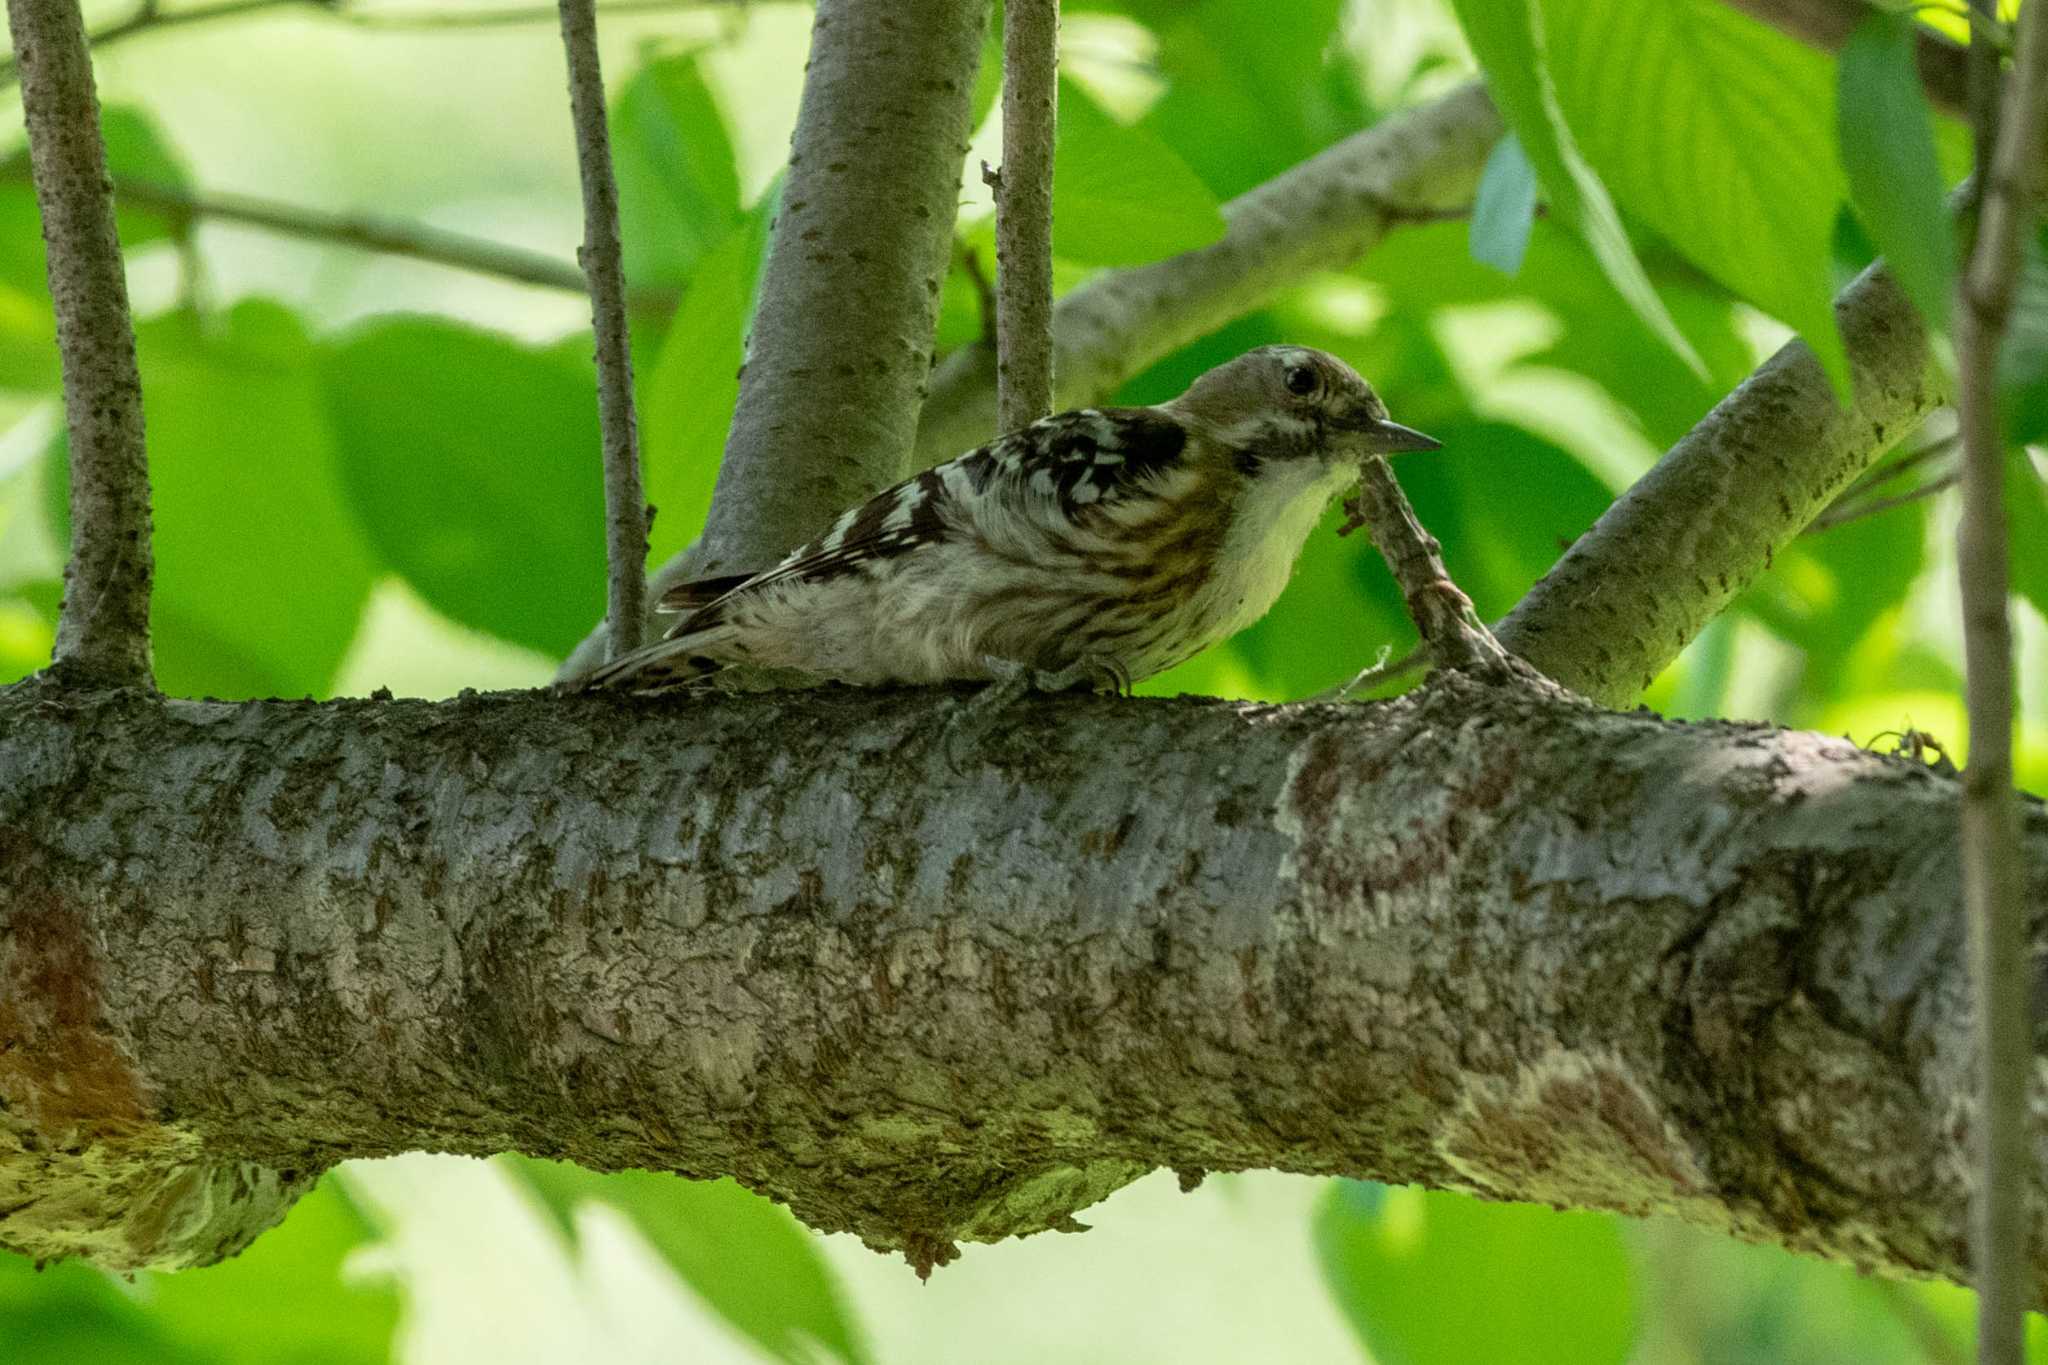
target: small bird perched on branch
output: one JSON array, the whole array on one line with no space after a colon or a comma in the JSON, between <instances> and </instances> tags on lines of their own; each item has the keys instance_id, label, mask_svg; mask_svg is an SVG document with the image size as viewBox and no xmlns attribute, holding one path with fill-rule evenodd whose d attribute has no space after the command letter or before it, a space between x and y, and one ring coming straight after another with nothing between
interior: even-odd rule
<instances>
[{"instance_id":1,"label":"small bird perched on branch","mask_svg":"<svg viewBox=\"0 0 2048 1365\"><path fill-rule=\"evenodd\" d=\"M664 639L595 670L574 686L639 691L672 687L734 663L789 668L856 685L985 680L1058 691L1081 683L1124 691L1258 620L1279 595L1307 538L1332 498L1357 479L1363 456L1438 448L1437 440L1393 422L1373 389L1344 362L1320 350L1285 345L1260 348L1203 374L1181 397L1153 407L1085 409L1054 415L882 491L767 571L684 583L662 598L661 608L685 613Z\"/></svg>"}]
</instances>

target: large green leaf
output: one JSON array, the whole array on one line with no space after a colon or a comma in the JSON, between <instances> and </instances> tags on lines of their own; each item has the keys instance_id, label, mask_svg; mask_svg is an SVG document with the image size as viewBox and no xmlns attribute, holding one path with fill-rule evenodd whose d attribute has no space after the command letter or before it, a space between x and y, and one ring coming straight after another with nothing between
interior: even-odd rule
<instances>
[{"instance_id":1,"label":"large green leaf","mask_svg":"<svg viewBox=\"0 0 2048 1365\"><path fill-rule=\"evenodd\" d=\"M601 455L594 375L581 342L546 352L445 319L407 318L378 322L326 347L321 366L348 495L373 544L432 606L459 622L553 655L565 654L603 614L604 553Z\"/></svg>"},{"instance_id":2,"label":"large green leaf","mask_svg":"<svg viewBox=\"0 0 2048 1365\"><path fill-rule=\"evenodd\" d=\"M689 543L702 530L737 400L741 364L769 217L765 206L749 216L703 257L660 350L643 383L643 468L648 500L658 511L650 536L653 560L660 562Z\"/></svg>"},{"instance_id":3,"label":"large green leaf","mask_svg":"<svg viewBox=\"0 0 2048 1365\"><path fill-rule=\"evenodd\" d=\"M1488 86L1547 191L1553 213L1583 241L1618 294L1647 328L1696 370L1703 367L1649 281L1601 177L1581 153L1563 111L1547 50L1547 34L1538 0L1452 0L1465 32L1485 71Z\"/></svg>"},{"instance_id":4,"label":"large green leaf","mask_svg":"<svg viewBox=\"0 0 2048 1365\"><path fill-rule=\"evenodd\" d=\"M20 146L0 158L0 390L54 390L60 381L53 315L48 298L39 213L28 177L26 148ZM110 103L102 108L102 127L110 170L114 175L174 188L188 188L190 178L181 159L147 114L130 106ZM159 211L119 208L116 226L125 249L168 239L180 239L190 232L190 221L171 219Z\"/></svg>"},{"instance_id":5,"label":"large green leaf","mask_svg":"<svg viewBox=\"0 0 2048 1365\"><path fill-rule=\"evenodd\" d=\"M775 1358L791 1365L812 1365L821 1350L831 1359L856 1365L870 1358L811 1234L783 1209L729 1180L693 1181L672 1175L638 1170L601 1176L566 1163L507 1157L507 1168L574 1245L576 1207L586 1203L601 1203L623 1214L684 1282L711 1307Z\"/></svg>"},{"instance_id":6,"label":"large green leaf","mask_svg":"<svg viewBox=\"0 0 2048 1365\"><path fill-rule=\"evenodd\" d=\"M1149 0L1132 11L1158 33L1157 65L1169 86L1142 122L1199 174L1216 196L1228 198L1276 175L1371 121L1349 53L1341 40L1342 0L1290 0L1283 4L1247 4L1240 0Z\"/></svg>"},{"instance_id":7,"label":"large green leaf","mask_svg":"<svg viewBox=\"0 0 2048 1365\"><path fill-rule=\"evenodd\" d=\"M723 120L694 54L649 61L624 85L611 114L612 142L620 205L622 242L628 276L637 283L681 285L691 278L704 255L727 236L741 216L740 192L734 157Z\"/></svg>"},{"instance_id":8,"label":"large green leaf","mask_svg":"<svg viewBox=\"0 0 2048 1365\"><path fill-rule=\"evenodd\" d=\"M2001 408L2005 439L2015 443L2038 442L2048 437L2048 228L2029 238L2016 288L2008 331L2001 350L1999 372Z\"/></svg>"},{"instance_id":9,"label":"large green leaf","mask_svg":"<svg viewBox=\"0 0 2048 1365\"><path fill-rule=\"evenodd\" d=\"M341 1262L370 1236L368 1226L331 1182L324 1182L295 1205L286 1220L237 1257L212 1268L168 1274L143 1273L130 1288L81 1262L65 1262L37 1272L27 1258L0 1252L0 1358L22 1365L252 1365L378 1365L390 1359L398 1309L397 1296L389 1287L345 1283Z\"/></svg>"},{"instance_id":10,"label":"large green leaf","mask_svg":"<svg viewBox=\"0 0 2048 1365\"><path fill-rule=\"evenodd\" d=\"M1075 83L1062 80L1055 157L1053 248L1057 255L1070 261L1107 266L1141 264L1214 243L1227 229L1215 197L1194 173L1149 130L1121 125Z\"/></svg>"},{"instance_id":11,"label":"large green leaf","mask_svg":"<svg viewBox=\"0 0 2048 1365\"><path fill-rule=\"evenodd\" d=\"M1853 205L1893 275L1934 328L1946 330L1955 283L1956 248L1932 126L1915 59L1916 24L1910 15L1873 10L1856 28L1840 53L1838 113L1840 152Z\"/></svg>"},{"instance_id":12,"label":"large green leaf","mask_svg":"<svg viewBox=\"0 0 2048 1365\"><path fill-rule=\"evenodd\" d=\"M325 690L354 632L373 577L373 559L344 503L311 344L296 316L274 303L251 300L218 317L181 311L141 323L137 329L153 498L155 574L152 625L156 677L169 694L231 697L316 694ZM59 539L69 541L62 440L53 447L49 478Z\"/></svg>"},{"instance_id":13,"label":"large green leaf","mask_svg":"<svg viewBox=\"0 0 2048 1365\"><path fill-rule=\"evenodd\" d=\"M1849 371L1831 307L1831 255L1836 212L1846 190L1835 150L1835 80L1828 59L1715 0L1541 0L1559 108L1585 157L1620 203L1723 284L1805 337L1840 391L1846 392ZM1461 0L1460 10L1490 8L1479 0ZM1548 188L1553 178L1530 146Z\"/></svg>"},{"instance_id":14,"label":"large green leaf","mask_svg":"<svg viewBox=\"0 0 2048 1365\"><path fill-rule=\"evenodd\" d=\"M135 1291L154 1323L173 1337L228 1365L378 1365L389 1360L399 1314L399 1296L388 1283L352 1281L344 1276L343 1262L358 1248L374 1241L374 1229L331 1175L295 1204L284 1222L234 1258L205 1269L139 1276Z\"/></svg>"},{"instance_id":15,"label":"large green leaf","mask_svg":"<svg viewBox=\"0 0 2048 1365\"><path fill-rule=\"evenodd\" d=\"M1627 1358L1635 1335L1634 1281L1617 1221L1612 1215L1558 1212L1530 1205L1485 1203L1460 1194L1398 1190L1381 1199L1367 1184L1334 1181L1317 1214L1313 1231L1324 1272L1336 1300L1380 1365L1436 1365L1440 1362L1484 1361L1491 1365L1617 1365Z\"/></svg>"},{"instance_id":16,"label":"large green leaf","mask_svg":"<svg viewBox=\"0 0 2048 1365\"><path fill-rule=\"evenodd\" d=\"M2048 617L2048 485L2025 452L2016 449L2009 454L2006 484L2012 589L2032 604L2044 617Z\"/></svg>"}]
</instances>

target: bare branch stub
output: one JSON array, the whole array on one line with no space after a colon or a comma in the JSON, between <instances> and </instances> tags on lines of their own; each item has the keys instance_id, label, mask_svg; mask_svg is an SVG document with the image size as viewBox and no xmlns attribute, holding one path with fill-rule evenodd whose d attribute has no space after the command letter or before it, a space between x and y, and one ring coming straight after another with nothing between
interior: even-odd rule
<instances>
[{"instance_id":1,"label":"bare branch stub","mask_svg":"<svg viewBox=\"0 0 2048 1365\"><path fill-rule=\"evenodd\" d=\"M646 613L646 563L649 527L639 457L625 278L620 237L618 197L610 150L593 0L559 0L585 215L585 240L579 254L592 302L603 453L608 574L607 613L610 657L616 659L639 647Z\"/></svg>"},{"instance_id":2,"label":"bare branch stub","mask_svg":"<svg viewBox=\"0 0 2048 1365\"><path fill-rule=\"evenodd\" d=\"M69 460L72 544L54 650L55 663L100 682L153 687L150 658L151 506L140 378L84 22L76 0L7 0L61 359Z\"/></svg>"},{"instance_id":3,"label":"bare branch stub","mask_svg":"<svg viewBox=\"0 0 2048 1365\"><path fill-rule=\"evenodd\" d=\"M1358 491L1346 501L1347 520L1339 534L1365 526L1400 586L1407 608L1435 665L1441 669L1496 670L1512 668L1512 658L1479 618L1469 598L1455 585L1442 559L1440 543L1421 525L1384 456L1366 458Z\"/></svg>"}]
</instances>

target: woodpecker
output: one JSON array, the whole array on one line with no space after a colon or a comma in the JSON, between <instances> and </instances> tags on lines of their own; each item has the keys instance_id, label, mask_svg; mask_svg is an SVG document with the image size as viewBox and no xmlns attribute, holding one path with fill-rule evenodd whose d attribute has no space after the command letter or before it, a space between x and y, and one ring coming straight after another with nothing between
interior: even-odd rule
<instances>
[{"instance_id":1,"label":"woodpecker","mask_svg":"<svg viewBox=\"0 0 2048 1365\"><path fill-rule=\"evenodd\" d=\"M1260 619L1284 588L1301 549L1331 500L1357 479L1364 456L1437 449L1439 441L1392 421L1374 389L1341 359L1312 348L1277 344L1253 350L1202 375L1183 395L1152 407L1088 408L1053 415L895 485L840 516L828 530L766 571L686 582L663 596L660 609L683 613L663 639L595 670L572 687L646 691L672 687L736 664L789 668L854 685L923 684L966 680L1124 691Z\"/></svg>"}]
</instances>

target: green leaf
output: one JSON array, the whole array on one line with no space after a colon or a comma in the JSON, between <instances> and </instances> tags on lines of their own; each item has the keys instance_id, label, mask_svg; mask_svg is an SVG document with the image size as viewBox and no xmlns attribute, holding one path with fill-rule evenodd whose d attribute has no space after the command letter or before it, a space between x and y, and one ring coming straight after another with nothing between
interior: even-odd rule
<instances>
[{"instance_id":1,"label":"green leaf","mask_svg":"<svg viewBox=\"0 0 2048 1365\"><path fill-rule=\"evenodd\" d=\"M1915 60L1916 23L1909 14L1873 10L1855 28L1840 53L1837 115L1841 157L1853 205L1893 275L1933 328L1946 332L1957 270L1955 236L1949 219L1932 126Z\"/></svg>"},{"instance_id":2,"label":"green leaf","mask_svg":"<svg viewBox=\"0 0 2048 1365\"><path fill-rule=\"evenodd\" d=\"M1071 261L1108 266L1141 264L1215 243L1227 230L1216 199L1199 177L1149 130L1119 124L1076 83L1061 80L1055 158L1053 247L1056 255Z\"/></svg>"},{"instance_id":3,"label":"green leaf","mask_svg":"<svg viewBox=\"0 0 2048 1365\"><path fill-rule=\"evenodd\" d=\"M1537 189L1535 171L1515 134L1511 130L1500 139L1487 159L1477 191L1469 231L1471 256L1511 277L1519 272L1535 220Z\"/></svg>"},{"instance_id":4,"label":"green leaf","mask_svg":"<svg viewBox=\"0 0 2048 1365\"><path fill-rule=\"evenodd\" d=\"M1341 39L1342 0L1290 0L1283 4L1247 4L1240 0L1156 0L1133 11L1158 34L1157 67L1169 85L1141 123L1181 157L1219 198L1233 196L1278 174L1372 121L1348 47Z\"/></svg>"},{"instance_id":5,"label":"green leaf","mask_svg":"<svg viewBox=\"0 0 2048 1365\"><path fill-rule=\"evenodd\" d=\"M680 285L691 279L704 255L727 236L741 216L740 190L733 151L722 118L694 54L657 59L639 69L620 92L610 118L617 185L626 273L635 283Z\"/></svg>"},{"instance_id":6,"label":"green leaf","mask_svg":"<svg viewBox=\"0 0 2048 1365\"><path fill-rule=\"evenodd\" d=\"M1562 110L1546 50L1546 33L1538 0L1452 0L1462 25L1485 71L1488 85L1548 193L1553 212L1582 239L1619 295L1648 329L1698 372L1704 367L1652 288L1603 181L1579 150Z\"/></svg>"},{"instance_id":7,"label":"green leaf","mask_svg":"<svg viewBox=\"0 0 2048 1365\"><path fill-rule=\"evenodd\" d=\"M348 496L372 543L429 604L457 621L559 658L604 614L604 561L601 456L594 374L588 361L564 348L545 352L449 320L407 318L376 323L326 347L321 366Z\"/></svg>"},{"instance_id":8,"label":"green leaf","mask_svg":"<svg viewBox=\"0 0 2048 1365\"><path fill-rule=\"evenodd\" d=\"M833 1359L858 1365L870 1358L811 1234L783 1209L730 1180L694 1181L663 1173L635 1171L598 1175L570 1164L508 1157L504 1165L551 1218L572 1246L576 1244L575 1209L585 1203L602 1203L624 1215L685 1283L715 1310L777 1360L793 1365L811 1365L820 1347Z\"/></svg>"},{"instance_id":9,"label":"green leaf","mask_svg":"<svg viewBox=\"0 0 2048 1365\"><path fill-rule=\"evenodd\" d=\"M2048 617L2048 484L2025 451L2016 448L2008 453L2006 489L2009 527L2009 554L2013 589L2035 607L2044 617Z\"/></svg>"},{"instance_id":10,"label":"green leaf","mask_svg":"<svg viewBox=\"0 0 2048 1365\"><path fill-rule=\"evenodd\" d=\"M1636 1333L1633 1277L1617 1221L1612 1215L1559 1212L1531 1205L1487 1203L1454 1193L1428 1193L1412 1188L1393 1191L1375 1208L1369 1184L1334 1181L1315 1218L1314 1235L1325 1276L1336 1300L1380 1365L1434 1365L1438 1362L1485 1361L1492 1365L1602 1365L1626 1360Z\"/></svg>"},{"instance_id":11,"label":"green leaf","mask_svg":"<svg viewBox=\"0 0 2048 1365\"><path fill-rule=\"evenodd\" d=\"M2048 437L2048 229L2029 239L2015 293L2008 332L2001 349L1999 371L2001 413L2005 439L2014 443L2032 443Z\"/></svg>"},{"instance_id":12,"label":"green leaf","mask_svg":"<svg viewBox=\"0 0 2048 1365\"><path fill-rule=\"evenodd\" d=\"M0 685L16 681L47 666L50 662L54 637L55 607L61 596L61 585L57 580L43 579L15 586L0 594Z\"/></svg>"},{"instance_id":13,"label":"green leaf","mask_svg":"<svg viewBox=\"0 0 2048 1365\"><path fill-rule=\"evenodd\" d=\"M220 317L181 311L143 322L137 332L151 470L155 572L151 619L156 677L170 695L240 696L321 694L353 635L373 577L373 559L345 506L311 346L296 316L274 303L249 299ZM48 482L59 543L69 543L64 442L52 447Z\"/></svg>"},{"instance_id":14,"label":"green leaf","mask_svg":"<svg viewBox=\"0 0 2048 1365\"><path fill-rule=\"evenodd\" d=\"M401 1304L390 1284L351 1282L343 1276L344 1261L357 1249L375 1240L375 1230L331 1174L293 1206L285 1221L231 1260L203 1269L139 1276L136 1291L154 1323L175 1339L227 1365L380 1365L390 1359Z\"/></svg>"},{"instance_id":15,"label":"green leaf","mask_svg":"<svg viewBox=\"0 0 2048 1365\"><path fill-rule=\"evenodd\" d=\"M387 1287L344 1283L341 1262L370 1236L368 1226L329 1179L298 1202L281 1225L262 1236L246 1251L219 1266L170 1274L142 1272L129 1289L80 1261L63 1262L38 1272L27 1258L0 1252L0 1358L29 1365L81 1362L145 1365L379 1365L389 1360L398 1313L397 1295Z\"/></svg>"},{"instance_id":16,"label":"green leaf","mask_svg":"<svg viewBox=\"0 0 2048 1365\"><path fill-rule=\"evenodd\" d=\"M643 386L643 467L648 500L658 511L650 536L653 560L658 563L690 543L703 528L738 396L738 377L769 218L765 204L704 256Z\"/></svg>"},{"instance_id":17,"label":"green leaf","mask_svg":"<svg viewBox=\"0 0 2048 1365\"><path fill-rule=\"evenodd\" d=\"M1827 58L1714 0L1541 0L1558 103L1582 153L1621 206L1729 289L1798 331L1812 347L1840 394L1848 394L1848 363L1834 322L1830 265L1836 212L1846 190L1836 151L1835 80ZM1553 180L1532 145L1530 150L1549 187ZM1485 7L1465 0L1459 9Z\"/></svg>"}]
</instances>

